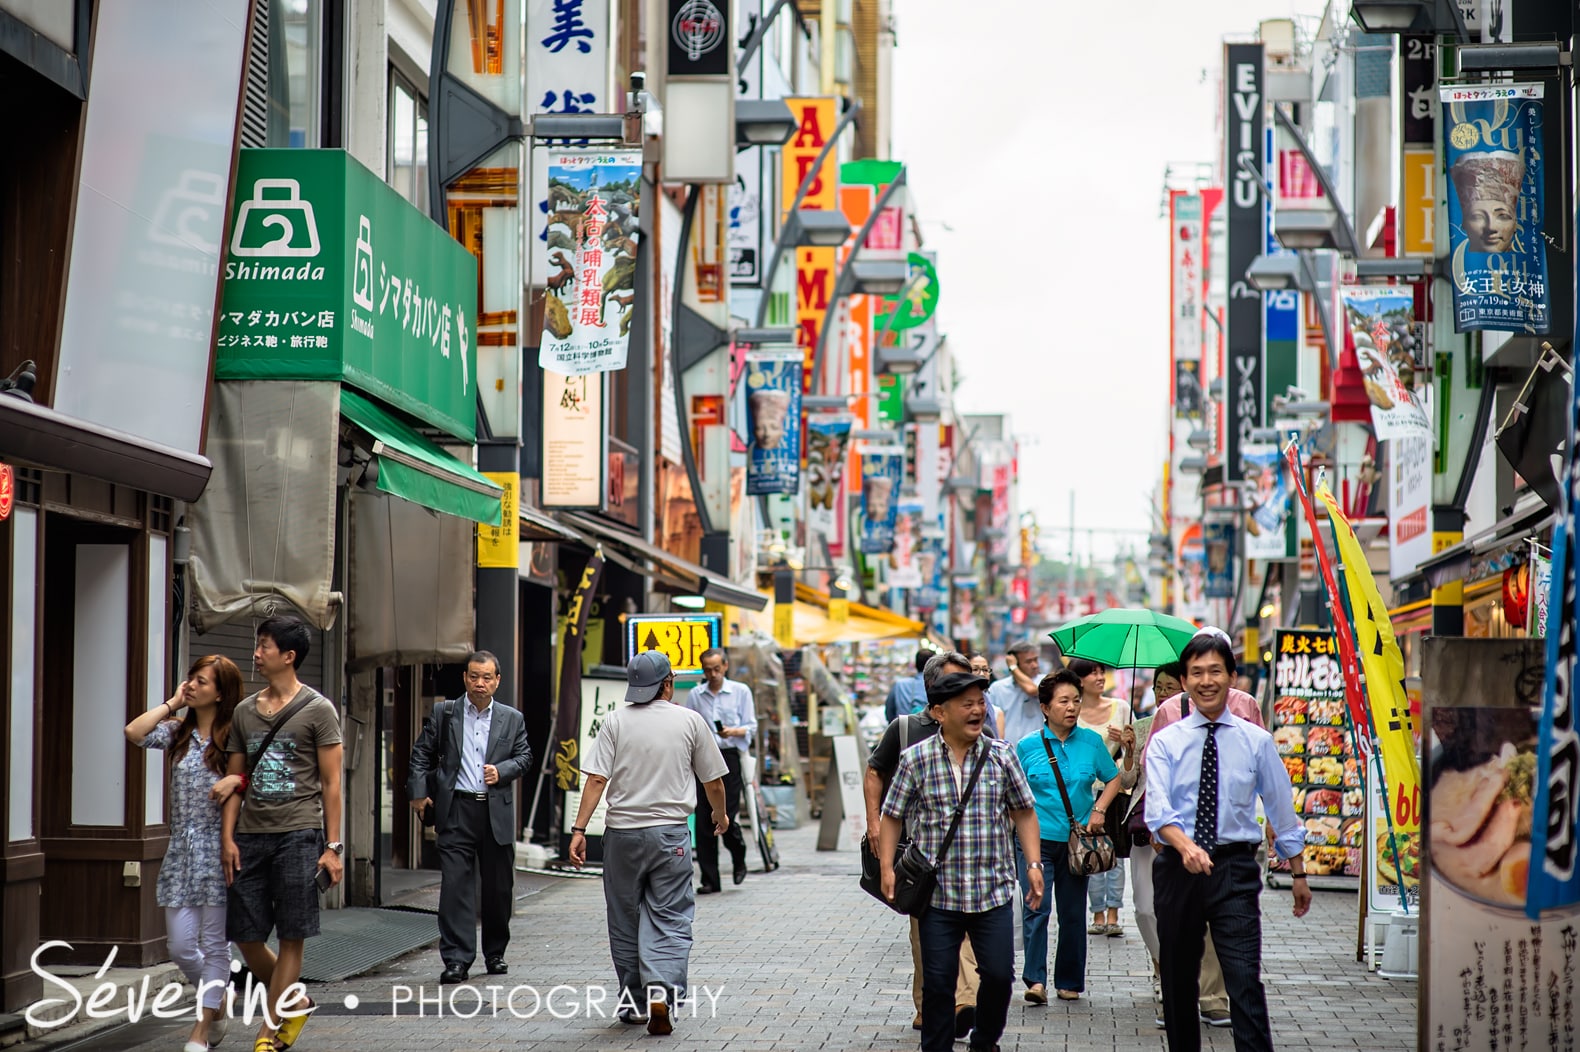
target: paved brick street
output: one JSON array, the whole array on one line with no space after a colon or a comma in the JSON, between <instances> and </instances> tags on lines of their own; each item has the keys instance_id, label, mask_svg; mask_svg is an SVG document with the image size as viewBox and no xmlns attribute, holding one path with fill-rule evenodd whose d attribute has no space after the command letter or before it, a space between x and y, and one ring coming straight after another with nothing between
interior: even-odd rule
<instances>
[{"instance_id":1,"label":"paved brick street","mask_svg":"<svg viewBox=\"0 0 1580 1052\"><path fill-rule=\"evenodd\" d=\"M586 1013L582 987L613 987L598 880L565 880L522 901L513 927L511 983L531 985L543 996L558 983L575 989L556 993L556 1009L575 1018L555 1019L542 1007L534 1019L513 1019L506 1007L510 984L503 983L477 1019L461 1019L449 1013L450 1001L465 1014L475 1011L479 999L464 988L444 988L444 1015L435 1015L439 962L434 949L410 955L373 974L312 989L324 1009L311 1020L296 1048L427 1052L438 1049L612 1050L663 1047L691 1050L871 1049L901 1051L915 1048L905 923L869 900L856 885L856 854L815 852L815 827L779 834L785 865L775 874L753 873L744 885L700 900L691 982L718 992L718 1018L710 1019L704 997L699 1020L680 1019L673 1039L650 1038L643 1029ZM1262 899L1267 916L1264 965L1277 1043L1281 1048L1393 1050L1414 1045L1416 985L1378 979L1352 960L1354 901L1348 894L1318 892L1311 915L1298 923L1289 914L1289 893L1269 890ZM1003 1049L1063 1049L1080 1052L1164 1047L1161 1031L1153 1026L1146 954L1127 909L1124 939L1092 938L1087 998L1073 1004L1025 1005L1017 995ZM91 1046L141 1052L177 1047L173 1029L128 1028ZM392 1005L393 989L422 983L430 1000L421 1019L414 1004ZM1207 1030L1203 1047L1222 1050L1234 1047L1228 1030ZM533 996L522 990L514 1004L524 1014L532 1010ZM342 1004L349 995L359 999L353 1012ZM246 1047L234 1034L223 1047ZM497 1019L488 1004L495 995L500 1005Z\"/></svg>"}]
</instances>

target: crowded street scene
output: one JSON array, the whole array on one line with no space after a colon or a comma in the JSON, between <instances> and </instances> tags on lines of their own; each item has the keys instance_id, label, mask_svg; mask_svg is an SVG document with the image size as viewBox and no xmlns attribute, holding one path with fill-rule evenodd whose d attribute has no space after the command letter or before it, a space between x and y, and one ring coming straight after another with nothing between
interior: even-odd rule
<instances>
[{"instance_id":1,"label":"crowded street scene","mask_svg":"<svg viewBox=\"0 0 1580 1052\"><path fill-rule=\"evenodd\" d=\"M0 0L0 83L15 142L0 158L0 1052L632 1050L1575 1052L1580 933L1580 550L1580 402L1573 369L1580 330L1580 92L1572 72L1580 6L1567 0L1199 0L1187 5L960 4L913 0Z\"/></svg>"}]
</instances>

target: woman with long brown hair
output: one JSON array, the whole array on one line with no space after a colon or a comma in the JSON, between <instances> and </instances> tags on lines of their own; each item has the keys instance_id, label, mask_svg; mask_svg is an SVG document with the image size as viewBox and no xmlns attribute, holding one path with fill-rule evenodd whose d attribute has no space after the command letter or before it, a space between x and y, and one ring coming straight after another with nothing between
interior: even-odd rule
<instances>
[{"instance_id":1,"label":"woman with long brown hair","mask_svg":"<svg viewBox=\"0 0 1580 1052\"><path fill-rule=\"evenodd\" d=\"M168 944L173 959L196 988L202 1007L183 1052L204 1052L223 1036L225 1025L225 992L230 973L229 947L225 936L226 888L220 853L222 803L242 784L239 776L225 776L226 750L234 710L241 700L242 676L236 665L224 656L210 655L198 659L172 697L126 725L125 736L135 746L164 749L169 757L170 840L157 882L156 902L166 910Z\"/></svg>"}]
</instances>

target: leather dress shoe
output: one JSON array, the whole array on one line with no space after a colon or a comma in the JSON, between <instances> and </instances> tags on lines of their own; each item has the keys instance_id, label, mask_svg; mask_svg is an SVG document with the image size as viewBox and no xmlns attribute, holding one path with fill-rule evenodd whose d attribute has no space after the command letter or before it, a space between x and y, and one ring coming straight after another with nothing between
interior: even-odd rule
<instances>
[{"instance_id":1,"label":"leather dress shoe","mask_svg":"<svg viewBox=\"0 0 1580 1052\"><path fill-rule=\"evenodd\" d=\"M450 985L463 983L468 980L468 968L447 964L439 980L442 985Z\"/></svg>"},{"instance_id":2,"label":"leather dress shoe","mask_svg":"<svg viewBox=\"0 0 1580 1052\"><path fill-rule=\"evenodd\" d=\"M697 888L697 894L702 895L720 893L722 889L718 886L702 885Z\"/></svg>"},{"instance_id":3,"label":"leather dress shoe","mask_svg":"<svg viewBox=\"0 0 1580 1052\"><path fill-rule=\"evenodd\" d=\"M968 1005L957 1007L955 1015L955 1025L954 1036L957 1041L966 1038L972 1032L976 1019L976 1007Z\"/></svg>"},{"instance_id":4,"label":"leather dress shoe","mask_svg":"<svg viewBox=\"0 0 1580 1052\"><path fill-rule=\"evenodd\" d=\"M743 883L747 875L747 867L745 862L742 861L735 864L733 871L733 884L738 885Z\"/></svg>"},{"instance_id":5,"label":"leather dress shoe","mask_svg":"<svg viewBox=\"0 0 1580 1052\"><path fill-rule=\"evenodd\" d=\"M492 957L487 959L486 964L487 973L491 975L500 975L508 973L508 965L503 957Z\"/></svg>"}]
</instances>

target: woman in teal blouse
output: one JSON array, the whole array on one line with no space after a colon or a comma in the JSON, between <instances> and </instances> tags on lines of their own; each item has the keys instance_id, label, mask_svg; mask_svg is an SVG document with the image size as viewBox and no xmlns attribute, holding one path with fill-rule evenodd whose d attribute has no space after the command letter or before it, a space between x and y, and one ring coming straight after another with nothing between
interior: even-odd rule
<instances>
[{"instance_id":1,"label":"woman in teal blouse","mask_svg":"<svg viewBox=\"0 0 1580 1052\"><path fill-rule=\"evenodd\" d=\"M1045 726L1017 743L1018 758L1035 797L1045 878L1053 893L1044 896L1038 909L1023 912L1025 999L1032 1004L1046 1004L1049 903L1056 905L1058 928L1053 980L1060 1000L1076 1000L1084 987L1087 944L1085 929L1086 877L1073 874L1067 865L1071 812L1093 834L1103 831L1105 810L1119 790L1119 772L1100 735L1078 725L1082 686L1080 678L1066 669L1044 677L1037 688ZM1056 760L1071 805L1068 812L1052 766ZM1026 887L1026 863L1022 857L1018 862L1022 884ZM1103 783L1101 797L1093 803L1093 783Z\"/></svg>"}]
</instances>

